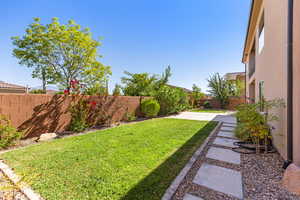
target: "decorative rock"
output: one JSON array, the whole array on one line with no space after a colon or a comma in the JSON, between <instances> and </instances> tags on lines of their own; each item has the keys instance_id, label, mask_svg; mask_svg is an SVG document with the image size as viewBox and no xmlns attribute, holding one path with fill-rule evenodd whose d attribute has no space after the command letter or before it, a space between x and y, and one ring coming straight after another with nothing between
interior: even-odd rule
<instances>
[{"instance_id":1,"label":"decorative rock","mask_svg":"<svg viewBox=\"0 0 300 200\"><path fill-rule=\"evenodd\" d=\"M294 164L290 164L286 170L285 169L283 180L283 185L286 189L295 194L300 195L300 167L299 167Z\"/></svg>"},{"instance_id":2,"label":"decorative rock","mask_svg":"<svg viewBox=\"0 0 300 200\"><path fill-rule=\"evenodd\" d=\"M37 141L45 141L53 139L57 137L57 134L55 133L47 133L40 135L40 136Z\"/></svg>"}]
</instances>

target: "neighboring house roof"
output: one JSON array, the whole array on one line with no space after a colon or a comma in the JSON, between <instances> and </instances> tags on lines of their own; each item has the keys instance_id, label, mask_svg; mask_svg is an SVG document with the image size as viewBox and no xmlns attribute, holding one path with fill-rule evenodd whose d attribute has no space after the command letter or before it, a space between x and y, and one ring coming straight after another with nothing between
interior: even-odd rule
<instances>
[{"instance_id":1,"label":"neighboring house roof","mask_svg":"<svg viewBox=\"0 0 300 200\"><path fill-rule=\"evenodd\" d=\"M15 89L26 89L26 87L25 86L15 85L17 84L12 84L1 81L0 82L0 88L4 88Z\"/></svg>"},{"instance_id":2,"label":"neighboring house roof","mask_svg":"<svg viewBox=\"0 0 300 200\"><path fill-rule=\"evenodd\" d=\"M183 90L188 93L192 93L193 91L189 89L177 86L167 84L167 86L174 88L178 88Z\"/></svg>"},{"instance_id":3,"label":"neighboring house roof","mask_svg":"<svg viewBox=\"0 0 300 200\"><path fill-rule=\"evenodd\" d=\"M224 75L224 78L227 80L237 80L237 77L240 76L245 76L245 72L235 72L231 73L228 73Z\"/></svg>"}]
</instances>

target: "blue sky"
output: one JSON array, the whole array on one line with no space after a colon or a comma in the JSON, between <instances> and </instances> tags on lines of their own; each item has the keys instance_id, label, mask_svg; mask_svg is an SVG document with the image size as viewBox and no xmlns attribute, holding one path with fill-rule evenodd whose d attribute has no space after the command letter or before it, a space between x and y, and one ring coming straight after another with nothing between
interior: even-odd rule
<instances>
[{"instance_id":1,"label":"blue sky","mask_svg":"<svg viewBox=\"0 0 300 200\"><path fill-rule=\"evenodd\" d=\"M62 23L72 18L83 27L89 27L95 38L103 37L102 46L99 50L103 56L101 62L112 67L113 74L110 81L111 89L115 83L119 83L124 70L136 73L142 72L161 73L167 65L171 65L173 75L169 83L191 89L193 82L206 91L208 76L215 72L225 73L244 70L244 66L240 63L246 30L250 4L250 0L125 0L113 0L107 1L95 0L11 0L1 2L0 13L0 80L34 87L42 84L39 80L31 78L31 70L18 64L17 59L12 56L12 49L11 36L21 36L24 32L26 26L32 22L33 17L40 17L43 23L48 23L52 17L58 17Z\"/></svg>"}]
</instances>

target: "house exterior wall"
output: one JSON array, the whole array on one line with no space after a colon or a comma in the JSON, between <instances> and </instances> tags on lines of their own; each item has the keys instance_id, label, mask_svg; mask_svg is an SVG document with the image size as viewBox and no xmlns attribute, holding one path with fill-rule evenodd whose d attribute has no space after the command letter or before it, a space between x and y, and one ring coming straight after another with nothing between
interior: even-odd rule
<instances>
[{"instance_id":1,"label":"house exterior wall","mask_svg":"<svg viewBox=\"0 0 300 200\"><path fill-rule=\"evenodd\" d=\"M247 73L247 94L249 98L249 91L254 91L251 86L255 85L255 100L259 101L259 82L264 81L264 89L263 91L265 99L270 100L277 98L280 98L287 102L287 22L288 0L262 0L262 6L259 11L259 16L256 22L254 39L253 37L251 41L255 41L256 54L255 61L255 73L249 78ZM271 124L275 128L272 132L273 140L275 146L283 157L286 158L287 154L286 148L287 142L287 112L286 108L275 109L274 114L279 116L280 120ZM259 30L260 19L264 14L264 25L265 37L263 50L259 53ZM249 62L249 57L246 62Z\"/></svg>"},{"instance_id":2,"label":"house exterior wall","mask_svg":"<svg viewBox=\"0 0 300 200\"><path fill-rule=\"evenodd\" d=\"M294 144L293 147L294 163L299 166L300 166L300 116L300 1L298 0L294 0L294 22L293 53L293 63L293 74L294 72L293 78L294 82L293 85L294 89L293 94L294 92L293 99L294 104L293 113L294 124L293 129L293 140Z\"/></svg>"}]
</instances>

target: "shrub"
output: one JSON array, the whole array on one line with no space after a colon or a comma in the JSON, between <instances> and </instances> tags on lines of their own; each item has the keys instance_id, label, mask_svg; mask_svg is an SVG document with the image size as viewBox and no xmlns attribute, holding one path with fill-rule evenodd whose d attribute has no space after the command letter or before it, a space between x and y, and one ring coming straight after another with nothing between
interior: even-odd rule
<instances>
[{"instance_id":1,"label":"shrub","mask_svg":"<svg viewBox=\"0 0 300 200\"><path fill-rule=\"evenodd\" d=\"M253 104L243 104L238 106L236 115L238 122L237 128L235 129L235 133L237 137L243 140L250 140L256 145L256 149L257 153L259 153L263 144L266 152L271 138L271 131L270 122L278 120L278 117L274 114L270 112L272 109L284 107L285 105L284 101L280 99L276 99L274 100L266 101L264 100L260 102ZM261 113L262 105L264 109L264 113Z\"/></svg>"},{"instance_id":2,"label":"shrub","mask_svg":"<svg viewBox=\"0 0 300 200\"><path fill-rule=\"evenodd\" d=\"M11 124L11 121L7 119L8 118L3 115L0 115L0 149L9 147L10 146L15 144L15 142L19 140L22 136L23 135L22 132L18 132Z\"/></svg>"},{"instance_id":3,"label":"shrub","mask_svg":"<svg viewBox=\"0 0 300 200\"><path fill-rule=\"evenodd\" d=\"M157 116L160 109L160 106L157 100L153 99L146 99L148 100L144 100L141 104L141 110L143 114L147 117L153 117Z\"/></svg>"},{"instance_id":4,"label":"shrub","mask_svg":"<svg viewBox=\"0 0 300 200\"><path fill-rule=\"evenodd\" d=\"M90 106L86 100L81 99L76 102L73 102L71 105L69 110L71 114L70 130L76 132L81 132L88 128L88 124L87 121L89 112L89 108Z\"/></svg>"},{"instance_id":5,"label":"shrub","mask_svg":"<svg viewBox=\"0 0 300 200\"><path fill-rule=\"evenodd\" d=\"M127 112L126 115L126 121L131 122L129 121L134 121L138 118L134 115L136 114L134 113Z\"/></svg>"},{"instance_id":6,"label":"shrub","mask_svg":"<svg viewBox=\"0 0 300 200\"><path fill-rule=\"evenodd\" d=\"M44 90L40 89L34 89L36 90L32 90L28 93L33 94L46 94L46 92Z\"/></svg>"},{"instance_id":7,"label":"shrub","mask_svg":"<svg viewBox=\"0 0 300 200\"><path fill-rule=\"evenodd\" d=\"M209 101L205 101L203 104L203 107L206 109L211 109L212 107L210 102Z\"/></svg>"},{"instance_id":8,"label":"shrub","mask_svg":"<svg viewBox=\"0 0 300 200\"><path fill-rule=\"evenodd\" d=\"M161 108L160 110L160 114L163 115L171 114L175 113L180 112L187 109L189 106L187 93L182 90L183 89L168 87L170 86L163 86L157 91L155 95L155 99L159 102Z\"/></svg>"}]
</instances>

